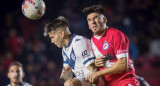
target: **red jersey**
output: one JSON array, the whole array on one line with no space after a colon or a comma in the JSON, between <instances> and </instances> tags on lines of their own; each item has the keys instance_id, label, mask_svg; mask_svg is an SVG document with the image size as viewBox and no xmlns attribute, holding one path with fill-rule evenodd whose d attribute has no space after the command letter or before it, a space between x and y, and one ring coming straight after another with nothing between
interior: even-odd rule
<instances>
[{"instance_id":1,"label":"red jersey","mask_svg":"<svg viewBox=\"0 0 160 86\"><path fill-rule=\"evenodd\" d=\"M108 75L105 76L106 81L107 79L108 85L109 86L115 86L117 85L119 81L126 79L129 77L135 79L136 79L135 72L133 65L129 58L129 49L128 51L129 45L129 41L125 34L124 34L120 31L116 29L112 28L108 28L102 35L103 36L95 37L97 36L93 36L91 40L92 42L93 51L96 57L98 57L104 55L105 55L107 60L106 62L106 66L105 67L101 67L98 69L103 70L105 68L107 68L111 66L119 59L123 57L126 57L127 59L127 66L129 70L130 71L124 71L120 73Z\"/></svg>"}]
</instances>

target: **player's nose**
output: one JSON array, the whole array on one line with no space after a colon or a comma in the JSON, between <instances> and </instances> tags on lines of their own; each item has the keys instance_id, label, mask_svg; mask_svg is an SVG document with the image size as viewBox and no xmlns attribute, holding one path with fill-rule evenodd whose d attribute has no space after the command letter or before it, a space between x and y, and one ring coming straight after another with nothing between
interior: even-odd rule
<instances>
[{"instance_id":1,"label":"player's nose","mask_svg":"<svg viewBox=\"0 0 160 86\"><path fill-rule=\"evenodd\" d=\"M96 23L94 19L91 21L93 25L94 24Z\"/></svg>"}]
</instances>

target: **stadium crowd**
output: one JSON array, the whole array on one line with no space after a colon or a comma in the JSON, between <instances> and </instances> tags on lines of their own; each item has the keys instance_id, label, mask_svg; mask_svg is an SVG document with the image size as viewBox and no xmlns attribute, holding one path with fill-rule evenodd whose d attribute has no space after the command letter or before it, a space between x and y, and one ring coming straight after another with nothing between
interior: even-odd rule
<instances>
[{"instance_id":1,"label":"stadium crowd","mask_svg":"<svg viewBox=\"0 0 160 86\"><path fill-rule=\"evenodd\" d=\"M8 67L12 62L16 61L20 61L24 66L24 70L26 74L24 81L28 82L34 86L63 86L64 81L59 78L60 76L63 61L62 60L61 51L62 50L51 44L49 39L45 38L43 35L44 26L47 21L51 20L51 18L55 18L60 15L66 16L69 20L71 32L90 38L92 33L88 30L87 22L85 17L81 11L84 7L89 6L96 4L102 4L109 19L107 20L109 21L108 26L112 27L117 28L123 32L127 35L130 41L129 51L131 59L134 61L134 67L135 65L137 75L139 75L143 77L149 82L151 86L158 86L158 81L160 81L160 73L157 71L160 71L160 21L159 23L160 17L160 1L156 0L96 0L43 0L46 4L46 12L44 16L40 19L36 21L32 21L28 19L22 14L21 9L21 2L17 0L17 3L15 4L8 3L9 0L3 2L11 5L11 7L3 6L7 8L2 10L4 13L0 16L1 20L0 27L0 86L4 86L9 83L9 79L7 77L7 73Z\"/></svg>"}]
</instances>

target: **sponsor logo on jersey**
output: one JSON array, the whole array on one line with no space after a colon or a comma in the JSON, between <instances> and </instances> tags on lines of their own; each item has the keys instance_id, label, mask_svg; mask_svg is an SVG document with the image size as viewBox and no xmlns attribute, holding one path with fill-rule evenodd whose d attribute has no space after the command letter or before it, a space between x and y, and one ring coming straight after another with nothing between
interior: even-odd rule
<instances>
[{"instance_id":1,"label":"sponsor logo on jersey","mask_svg":"<svg viewBox=\"0 0 160 86\"><path fill-rule=\"evenodd\" d=\"M81 39L78 38L76 39L75 40L75 41L79 41Z\"/></svg>"},{"instance_id":2,"label":"sponsor logo on jersey","mask_svg":"<svg viewBox=\"0 0 160 86\"><path fill-rule=\"evenodd\" d=\"M104 42L102 48L103 50L107 50L109 47L109 43L108 42Z\"/></svg>"},{"instance_id":3,"label":"sponsor logo on jersey","mask_svg":"<svg viewBox=\"0 0 160 86\"><path fill-rule=\"evenodd\" d=\"M82 56L84 57L88 57L88 53L86 49L85 51L82 52Z\"/></svg>"},{"instance_id":4,"label":"sponsor logo on jersey","mask_svg":"<svg viewBox=\"0 0 160 86\"><path fill-rule=\"evenodd\" d=\"M126 50L117 50L117 54L126 53L128 52L127 48Z\"/></svg>"},{"instance_id":5,"label":"sponsor logo on jersey","mask_svg":"<svg viewBox=\"0 0 160 86\"><path fill-rule=\"evenodd\" d=\"M117 59L114 53L110 53L110 54L103 55L106 56L106 60L116 60Z\"/></svg>"}]
</instances>

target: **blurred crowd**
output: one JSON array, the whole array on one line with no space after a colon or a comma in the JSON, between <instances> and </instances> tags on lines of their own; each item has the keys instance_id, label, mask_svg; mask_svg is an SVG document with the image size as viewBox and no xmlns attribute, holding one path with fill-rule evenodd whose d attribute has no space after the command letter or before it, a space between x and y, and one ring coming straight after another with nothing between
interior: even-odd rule
<instances>
[{"instance_id":1,"label":"blurred crowd","mask_svg":"<svg viewBox=\"0 0 160 86\"><path fill-rule=\"evenodd\" d=\"M134 65L136 69L137 74L147 79L149 83L154 86L158 86L158 81L160 81L160 65L160 21L159 23L160 17L160 0L44 0L46 6L46 10L45 14L41 19L34 21L28 19L22 14L21 9L21 2L17 0L17 1L13 6L13 2L10 7L6 7L6 10L3 9L4 13L1 15L0 26L0 86L4 86L9 83L9 79L7 77L8 67L12 62L17 61L21 61L24 67L25 75L24 81L28 82L34 86L63 86L64 81L59 78L61 71L63 62L62 60L61 49L59 49L55 46L50 43L50 39L43 36L43 30L46 23L60 15L67 17L69 21L70 25L71 32L84 36L91 39L92 34L87 25L86 19L81 11L84 7L89 6L96 4L100 4L104 7L106 15L108 19L107 25L110 27L116 28L120 30L126 34L130 40L130 44L129 48L130 58L134 61ZM5 3L8 4L9 0L6 0ZM11 1L12 2L16 1Z\"/></svg>"}]
</instances>

